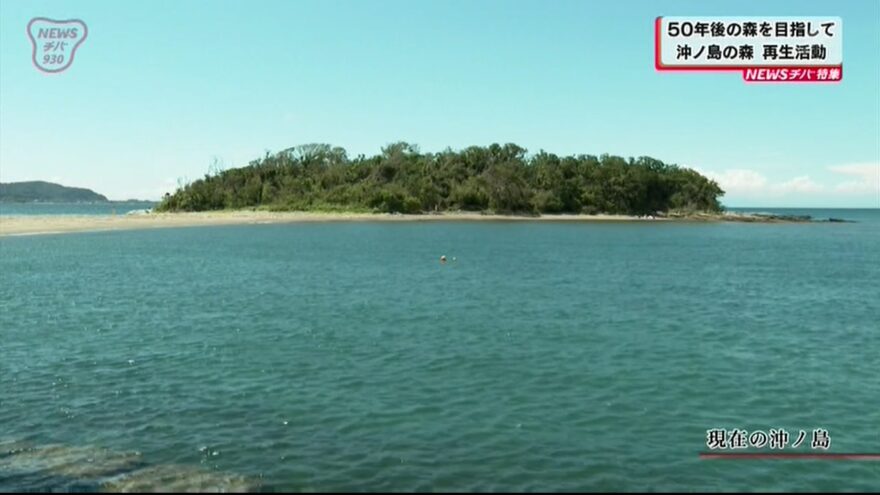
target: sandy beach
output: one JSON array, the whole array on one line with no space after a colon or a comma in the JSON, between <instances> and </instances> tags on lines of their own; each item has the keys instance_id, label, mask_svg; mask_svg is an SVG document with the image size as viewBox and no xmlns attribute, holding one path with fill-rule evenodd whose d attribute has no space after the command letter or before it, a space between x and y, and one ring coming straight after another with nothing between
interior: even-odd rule
<instances>
[{"instance_id":1,"label":"sandy beach","mask_svg":"<svg viewBox=\"0 0 880 495\"><path fill-rule=\"evenodd\" d=\"M212 212L162 213L119 215L52 215L14 216L0 217L0 236L29 235L159 228L252 224L263 224L309 222L398 222L431 221L555 221L598 222L669 221L661 218L650 219L623 215L544 215L539 217L500 215L487 215L467 212L417 215L397 214L296 212L244 211L217 211Z\"/></svg>"}]
</instances>

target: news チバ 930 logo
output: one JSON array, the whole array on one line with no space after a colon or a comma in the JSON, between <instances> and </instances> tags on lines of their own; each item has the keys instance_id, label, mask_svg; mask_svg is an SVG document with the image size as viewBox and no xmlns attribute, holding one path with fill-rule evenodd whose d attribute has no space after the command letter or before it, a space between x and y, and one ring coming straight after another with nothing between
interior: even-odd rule
<instances>
[{"instance_id":1,"label":"news \u30c1\u30d0 930 logo","mask_svg":"<svg viewBox=\"0 0 880 495\"><path fill-rule=\"evenodd\" d=\"M46 73L59 73L65 71L72 65L78 49L83 43L87 37L88 31L86 24L79 19L57 20L41 17L31 19L27 27L27 33L32 45L32 60L35 67L39 70Z\"/></svg>"}]
</instances>

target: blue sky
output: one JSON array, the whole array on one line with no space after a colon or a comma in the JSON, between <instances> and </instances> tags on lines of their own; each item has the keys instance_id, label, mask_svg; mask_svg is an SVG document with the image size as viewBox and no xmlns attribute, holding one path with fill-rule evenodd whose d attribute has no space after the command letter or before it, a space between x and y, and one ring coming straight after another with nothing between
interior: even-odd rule
<instances>
[{"instance_id":1,"label":"blue sky","mask_svg":"<svg viewBox=\"0 0 880 495\"><path fill-rule=\"evenodd\" d=\"M0 177L1 181L48 180L94 189L116 200L131 197L154 199L175 187L178 180L202 177L215 158L226 167L242 166L265 153L304 143L324 142L345 147L351 155L376 153L387 143L404 139L428 151L512 141L534 152L646 155L700 170L723 184L727 206L809 206L880 207L880 4L877 0L823 1L531 1L519 0L199 1L195 0L130 2L4 0L0 5ZM823 15L843 18L844 76L840 84L744 84L740 73L657 73L653 63L653 21L657 15ZM32 66L27 21L39 16L55 19L82 18L90 32L68 71L48 76Z\"/></svg>"}]
</instances>

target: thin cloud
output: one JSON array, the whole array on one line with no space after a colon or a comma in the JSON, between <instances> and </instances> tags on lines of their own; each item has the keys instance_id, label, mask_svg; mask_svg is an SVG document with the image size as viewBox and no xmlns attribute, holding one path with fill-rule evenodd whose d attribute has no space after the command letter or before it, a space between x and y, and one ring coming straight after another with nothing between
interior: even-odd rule
<instances>
[{"instance_id":1,"label":"thin cloud","mask_svg":"<svg viewBox=\"0 0 880 495\"><path fill-rule=\"evenodd\" d=\"M837 192L847 194L857 194L880 193L880 163L855 163L829 167L830 171L849 177L849 179L838 183L834 189Z\"/></svg>"},{"instance_id":2,"label":"thin cloud","mask_svg":"<svg viewBox=\"0 0 880 495\"><path fill-rule=\"evenodd\" d=\"M783 194L792 193L805 194L822 192L826 189L824 186L815 182L808 176L801 176L771 187L773 191Z\"/></svg>"},{"instance_id":3,"label":"thin cloud","mask_svg":"<svg viewBox=\"0 0 880 495\"><path fill-rule=\"evenodd\" d=\"M708 172L700 172L714 180L720 185L722 189L729 193L757 193L765 191L769 182L766 177L756 171L744 169L730 169L720 173Z\"/></svg>"},{"instance_id":4,"label":"thin cloud","mask_svg":"<svg viewBox=\"0 0 880 495\"><path fill-rule=\"evenodd\" d=\"M703 170L695 167L694 170L716 181L728 195L739 196L751 196L782 197L790 195L807 195L827 193L842 196L849 195L880 194L880 163L862 163L846 164L828 167L827 169L848 179L837 182L819 183L807 174L779 182L771 181L760 172L749 169L727 169L719 172Z\"/></svg>"}]
</instances>

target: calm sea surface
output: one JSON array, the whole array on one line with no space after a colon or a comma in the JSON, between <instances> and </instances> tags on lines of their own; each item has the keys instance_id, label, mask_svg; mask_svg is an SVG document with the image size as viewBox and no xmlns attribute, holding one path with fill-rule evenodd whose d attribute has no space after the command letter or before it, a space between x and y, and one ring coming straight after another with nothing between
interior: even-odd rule
<instances>
[{"instance_id":1,"label":"calm sea surface","mask_svg":"<svg viewBox=\"0 0 880 495\"><path fill-rule=\"evenodd\" d=\"M124 214L130 211L149 209L153 207L158 203L152 202L126 201L125 202L79 203L0 203L0 216L62 215L103 215Z\"/></svg>"},{"instance_id":2,"label":"calm sea surface","mask_svg":"<svg viewBox=\"0 0 880 495\"><path fill-rule=\"evenodd\" d=\"M753 460L700 460L709 428L789 431L791 445L801 429L808 437L794 452L809 452L812 429L827 429L833 452L879 453L880 445L880 210L806 211L817 217L850 218L859 223L790 224L532 223L342 223L208 227L0 238L0 490L94 490L138 482L153 489L171 486L306 491L353 490L515 490L727 490L868 491L880 488L880 462Z\"/></svg>"}]
</instances>

